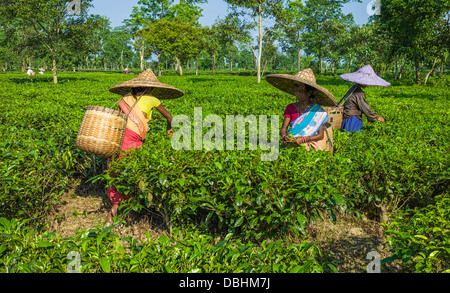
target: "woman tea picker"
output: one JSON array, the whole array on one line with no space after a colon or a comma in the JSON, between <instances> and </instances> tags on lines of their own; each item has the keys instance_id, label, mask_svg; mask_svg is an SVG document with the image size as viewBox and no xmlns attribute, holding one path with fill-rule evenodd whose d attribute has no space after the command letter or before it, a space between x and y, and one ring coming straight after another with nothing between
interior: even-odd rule
<instances>
[{"instance_id":1,"label":"woman tea picker","mask_svg":"<svg viewBox=\"0 0 450 293\"><path fill-rule=\"evenodd\" d=\"M330 92L324 88L316 84L315 76L312 70L309 68L299 72L295 75L279 74L268 75L266 79L269 83L281 90L293 95L297 98L297 102L289 104L284 111L284 120L280 132L284 144L295 142L299 145L304 145L308 151L311 146L319 150L318 142L324 138L324 124L328 119L328 115L321 106L333 106L337 104L336 100Z\"/></svg>"},{"instance_id":2,"label":"woman tea picker","mask_svg":"<svg viewBox=\"0 0 450 293\"><path fill-rule=\"evenodd\" d=\"M340 75L343 80L354 83L354 84L346 95L347 97L343 106L343 122L341 128L341 132L355 132L362 129L362 113L367 117L368 121L372 123L376 121L385 122L384 118L378 115L371 110L369 104L367 103L365 95L362 89L368 86L381 86L386 87L390 86L390 83L377 76L370 65L367 65L352 73Z\"/></svg>"},{"instance_id":3,"label":"woman tea picker","mask_svg":"<svg viewBox=\"0 0 450 293\"><path fill-rule=\"evenodd\" d=\"M148 122L151 120L154 107L167 119L167 134L172 135L173 131L171 126L172 118L171 114L165 109L160 100L165 99L172 99L179 98L184 95L183 91L169 85L159 82L152 71L148 69L135 78L131 80L120 83L110 88L110 92L122 95L123 97L118 103L121 110L125 113L129 113L126 126L123 143L121 150L126 151L135 148L140 148L149 130ZM120 202L131 197L128 195L120 194L114 186L107 188L107 193L112 203L112 207L105 220L107 227L113 223L113 219L116 215ZM107 163L111 162L110 158ZM109 163L107 168L109 171Z\"/></svg>"}]
</instances>

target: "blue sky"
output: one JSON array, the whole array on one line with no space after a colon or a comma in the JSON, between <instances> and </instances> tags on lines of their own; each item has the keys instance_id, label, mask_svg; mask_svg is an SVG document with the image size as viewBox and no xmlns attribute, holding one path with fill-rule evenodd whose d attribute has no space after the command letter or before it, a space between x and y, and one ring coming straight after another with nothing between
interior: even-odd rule
<instances>
[{"instance_id":1,"label":"blue sky","mask_svg":"<svg viewBox=\"0 0 450 293\"><path fill-rule=\"evenodd\" d=\"M138 0L93 0L94 7L90 9L90 14L97 14L108 17L110 19L112 27L121 26L123 20L129 18L133 6L138 6ZM223 18L227 12L227 3L223 0L208 0L208 3L201 5L203 16L200 20L201 25L211 26L217 18ZM353 2L344 6L343 11L345 14L352 13L357 24L362 24L367 22L369 16L366 11L366 6L373 0L361 0L362 3Z\"/></svg>"}]
</instances>

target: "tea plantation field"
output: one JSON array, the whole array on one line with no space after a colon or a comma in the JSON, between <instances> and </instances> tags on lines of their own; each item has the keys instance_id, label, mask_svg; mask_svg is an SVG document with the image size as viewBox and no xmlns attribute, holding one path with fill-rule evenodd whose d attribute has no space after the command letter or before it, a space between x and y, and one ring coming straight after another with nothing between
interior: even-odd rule
<instances>
[{"instance_id":1,"label":"tea plantation field","mask_svg":"<svg viewBox=\"0 0 450 293\"><path fill-rule=\"evenodd\" d=\"M386 123L369 124L364 117L362 133L350 134L334 131L335 154L284 148L278 136L274 138L279 150L276 160L264 161L260 158L269 151L261 148L240 150L174 149L165 131L165 119L155 111L144 146L112 167L121 174L113 177L105 170L106 161L89 155L77 149L75 141L86 107L93 105L113 107L120 96L108 93L108 88L132 77L117 73L59 73L59 84L53 85L51 75L37 76L32 82L21 72L0 73L0 272L65 272L72 268L88 272L342 272L336 262L310 238L309 228L326 219L335 222L345 215L360 219L368 219L381 228L389 254L381 260L381 272L389 263L398 262L401 272L450 272L449 116L450 76L431 77L427 86L413 85L406 81L393 82L390 88L367 87L365 91L369 103L374 111L385 118ZM176 100L163 100L163 104L173 116L186 115L194 125L195 107L201 107L202 117L217 115L225 122L228 115L267 115L269 131L271 121L278 119L281 127L283 110L294 98L274 88L264 80L258 85L255 77L220 74L206 75L162 76L159 80L183 90L186 95ZM133 210L153 217L167 233L153 238L147 230L145 240L119 236L114 226L105 229L101 221L91 227L81 229L73 236L67 237L50 230L49 218L64 195L81 182L105 186L115 184L121 191L133 194L133 198L120 211L121 215ZM317 82L332 92L339 101L351 85L334 76L317 76ZM201 136L209 131L211 127L203 127ZM134 225L119 218L126 225Z\"/></svg>"}]
</instances>

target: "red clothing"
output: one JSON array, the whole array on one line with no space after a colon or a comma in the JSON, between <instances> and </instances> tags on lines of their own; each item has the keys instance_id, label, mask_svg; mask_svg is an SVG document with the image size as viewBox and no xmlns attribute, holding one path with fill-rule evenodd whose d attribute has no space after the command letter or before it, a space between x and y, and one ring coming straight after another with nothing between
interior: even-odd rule
<instances>
[{"instance_id":1,"label":"red clothing","mask_svg":"<svg viewBox=\"0 0 450 293\"><path fill-rule=\"evenodd\" d=\"M126 127L125 131L123 144L121 150L126 151L132 148L140 148L142 145L143 141L140 136L140 135ZM131 197L131 195L120 194L115 187L116 186L112 186L107 188L107 192L108 196L113 204L117 204L121 201L125 200ZM108 158L107 170L109 170L109 163L113 160L110 158ZM118 160L120 160L121 156L121 154L119 154L119 156Z\"/></svg>"},{"instance_id":2,"label":"red clothing","mask_svg":"<svg viewBox=\"0 0 450 293\"><path fill-rule=\"evenodd\" d=\"M290 120L291 123L300 116L303 114L301 113L299 113L296 108L294 104L295 103L292 103L287 106L284 112L284 116L291 119Z\"/></svg>"}]
</instances>

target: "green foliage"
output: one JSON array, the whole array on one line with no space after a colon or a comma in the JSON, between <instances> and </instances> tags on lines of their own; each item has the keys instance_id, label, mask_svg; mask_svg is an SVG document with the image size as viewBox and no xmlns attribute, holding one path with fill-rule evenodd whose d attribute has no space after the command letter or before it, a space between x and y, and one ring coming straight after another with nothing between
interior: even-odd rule
<instances>
[{"instance_id":1,"label":"green foliage","mask_svg":"<svg viewBox=\"0 0 450 293\"><path fill-rule=\"evenodd\" d=\"M446 195L436 197L436 203L423 208L401 211L395 214L392 221L389 225L385 225L387 229L385 233L388 237L388 243L392 250L392 256L382 261L387 262L400 259L406 266L404 271L420 273L450 273L450 198L447 193Z\"/></svg>"},{"instance_id":2,"label":"green foliage","mask_svg":"<svg viewBox=\"0 0 450 293\"><path fill-rule=\"evenodd\" d=\"M353 134L334 132L334 154L296 149L286 149L281 146L277 160L269 162L260 161L264 150L250 150L218 151L174 150L164 131L165 119L154 111L149 134L142 148L134 150L132 155L112 164L112 172L119 172L113 177L105 171L106 161L87 155L76 148L75 139L87 105L113 107L119 97L108 92L109 87L128 78L120 73L61 73L61 82L55 86L47 75L39 76L32 82L20 73L0 74L0 88L4 94L0 104L0 217L6 218L15 227L13 232L1 232L0 257L7 270L23 270L13 266L23 257L23 264L45 263L44 258L55 257L55 263L35 270L64 271L70 249L80 251L86 271L141 271L130 255L138 255L144 259L154 252L151 247L147 254L131 254L125 247L123 254L113 255L110 251L121 251L119 237L102 236L97 249L97 241L104 229L80 232L74 241L39 232L48 212L61 195L80 180L97 179L108 185L115 184L119 190L133 195L127 209L148 209L160 215L177 239L190 242L190 251L183 259L189 259L195 252L218 260L210 264L204 259L196 266L187 267L171 258L177 250L167 250L170 266L175 271L187 272L196 268L203 272L232 270L251 271L251 265L239 268L240 262L254 264L261 256L256 251L269 242L287 236L306 237L305 226L325 217L335 218L338 210L377 218L398 211L424 207L434 203L436 196L445 196L449 184L448 121L448 77L431 77L430 82L434 87L407 86L397 82L389 88L365 88L367 99L374 111L386 118L386 124L364 122L363 132ZM203 75L199 76L161 76L160 80L183 90L187 94L178 100L163 100L164 105L172 115L186 115L193 121L195 107L202 107L203 118L213 113L226 121L226 115L282 115L284 108L294 99L264 82L255 85L252 76ZM297 267L290 261L297 248L275 241L269 253L286 255L281 271L321 271L310 256L298 255L314 267ZM440 262L424 260L417 270L447 271L444 250L437 247L447 247L443 239L438 243L423 243L424 247L433 246L433 251L416 247L414 258L423 253L428 257L435 250L441 251L434 255ZM236 251L236 256L224 262L217 244L204 234L224 237L231 232L236 237L226 254ZM343 96L350 86L335 77L317 76L318 83L325 86L337 97ZM434 239L427 232L413 232L414 225L404 225L402 232ZM435 219L442 229L439 240L448 237L448 232L438 220L442 213L435 212ZM392 245L400 256L405 242L392 238ZM256 271L277 271L267 260ZM195 239L211 249L195 251ZM22 228L26 219L34 219L26 223L36 232ZM145 271L165 271L162 267L154 269L146 265ZM59 243L61 248L43 247L50 243ZM22 251L13 249L19 242L24 247ZM126 242L135 247L135 240L128 238ZM180 230L187 230L186 235L177 236ZM252 248L238 253L247 244ZM191 237L192 228L200 232ZM161 261L159 254L155 259L155 265ZM319 252L312 245L311 254ZM232 259L234 266L225 264ZM402 222L391 215L394 222Z\"/></svg>"},{"instance_id":3,"label":"green foliage","mask_svg":"<svg viewBox=\"0 0 450 293\"><path fill-rule=\"evenodd\" d=\"M281 241L270 242L265 241L259 244L237 240L230 234L216 244L211 236L192 233L183 235L177 231L177 238L170 239L166 236L161 236L157 239L153 239L147 233L147 239L140 243L130 237L120 238L111 232L113 226L106 228L94 227L88 231L80 231L76 236L69 238L62 238L52 233L40 234L26 225L26 221L13 219L0 218L0 272L19 273L63 273L69 270L84 273L196 273L298 273L324 272L324 268L314 258L322 253L315 243L307 243L283 245ZM335 267L330 264L325 270L336 271Z\"/></svg>"}]
</instances>

